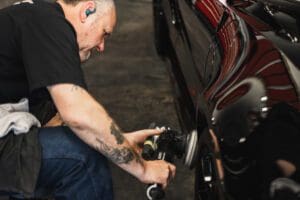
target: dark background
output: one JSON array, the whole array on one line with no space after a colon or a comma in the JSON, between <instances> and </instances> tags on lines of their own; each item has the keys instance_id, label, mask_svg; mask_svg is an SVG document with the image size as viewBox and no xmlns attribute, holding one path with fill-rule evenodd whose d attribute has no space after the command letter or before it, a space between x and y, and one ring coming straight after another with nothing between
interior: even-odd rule
<instances>
[{"instance_id":1,"label":"dark background","mask_svg":"<svg viewBox=\"0 0 300 200\"><path fill-rule=\"evenodd\" d=\"M172 96L172 90L168 76L166 63L159 58L156 53L153 42L152 5L152 0L116 0L117 7L118 19L116 28L111 37L107 40L106 45L105 52L100 55L95 53L89 61L83 64L87 82L91 93L107 110L116 121L121 128L126 132L147 128L151 122L156 122L162 125L166 125L176 129L180 129L174 105L174 100ZM114 183L115 199L137 200L146 199L145 194L145 185L141 183L128 174L112 164L112 171ZM177 169L177 175L175 179L166 190L167 200L193 200L193 176L194 172L189 170L182 165L180 161L176 161ZM0 7L4 7L15 1L13 0L0 0Z\"/></svg>"}]
</instances>

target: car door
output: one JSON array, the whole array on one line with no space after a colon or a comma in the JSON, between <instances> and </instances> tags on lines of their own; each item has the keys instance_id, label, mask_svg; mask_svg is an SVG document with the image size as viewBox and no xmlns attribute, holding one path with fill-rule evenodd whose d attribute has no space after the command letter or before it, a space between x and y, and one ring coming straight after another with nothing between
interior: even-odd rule
<instances>
[{"instance_id":1,"label":"car door","mask_svg":"<svg viewBox=\"0 0 300 200\"><path fill-rule=\"evenodd\" d=\"M174 46L177 40L178 36L178 29L176 21L177 21L176 16L176 14L177 10L176 5L174 0L162 0L161 2L162 6L164 9L164 14L166 18L166 21L168 29L170 41L172 45L173 46Z\"/></svg>"},{"instance_id":2,"label":"car door","mask_svg":"<svg viewBox=\"0 0 300 200\"><path fill-rule=\"evenodd\" d=\"M189 93L196 109L197 101L197 95L208 85L216 74L217 70L219 67L221 56L218 46L213 27L208 23L195 6L195 1L191 0L173 0L177 10L176 25L178 36L175 45L176 54L179 64L187 85Z\"/></svg>"}]
</instances>

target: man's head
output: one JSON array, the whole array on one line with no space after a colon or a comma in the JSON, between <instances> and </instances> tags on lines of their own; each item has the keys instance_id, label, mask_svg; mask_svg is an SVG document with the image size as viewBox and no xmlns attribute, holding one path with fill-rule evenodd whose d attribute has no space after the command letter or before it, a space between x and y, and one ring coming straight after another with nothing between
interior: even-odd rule
<instances>
[{"instance_id":1,"label":"man's head","mask_svg":"<svg viewBox=\"0 0 300 200\"><path fill-rule=\"evenodd\" d=\"M82 62L88 59L90 55L93 48L96 48L101 53L104 49L104 44L106 37L110 35L112 32L116 23L116 14L115 5L113 0L58 0L58 2L62 7L64 11L66 17L75 29L77 36L77 40L79 47L79 53Z\"/></svg>"}]
</instances>

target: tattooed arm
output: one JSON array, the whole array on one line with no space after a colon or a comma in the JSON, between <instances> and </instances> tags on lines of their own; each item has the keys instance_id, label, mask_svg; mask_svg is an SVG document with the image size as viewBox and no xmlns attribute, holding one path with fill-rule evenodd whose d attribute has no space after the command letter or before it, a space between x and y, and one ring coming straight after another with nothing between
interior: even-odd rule
<instances>
[{"instance_id":1,"label":"tattooed arm","mask_svg":"<svg viewBox=\"0 0 300 200\"><path fill-rule=\"evenodd\" d=\"M48 87L48 89L52 97L62 119L73 131L79 138L92 147L103 154L113 162L136 177L140 180L146 183L160 183L166 186L168 177L170 174L174 176L175 172L175 167L172 165L163 161L144 161L137 152L132 143L126 139L123 134L105 110L87 91L80 87L70 84L59 84ZM152 130L148 135L158 134L159 131ZM140 133L145 135L147 133Z\"/></svg>"}]
</instances>

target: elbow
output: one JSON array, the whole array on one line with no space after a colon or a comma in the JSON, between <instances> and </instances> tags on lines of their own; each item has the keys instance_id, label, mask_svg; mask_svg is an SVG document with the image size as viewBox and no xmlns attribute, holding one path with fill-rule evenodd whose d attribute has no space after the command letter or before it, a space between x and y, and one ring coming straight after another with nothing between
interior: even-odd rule
<instances>
[{"instance_id":1,"label":"elbow","mask_svg":"<svg viewBox=\"0 0 300 200\"><path fill-rule=\"evenodd\" d=\"M67 126L73 129L77 129L82 130L86 128L87 124L86 115L80 113L70 112L66 112L64 113L60 113L62 119Z\"/></svg>"}]
</instances>

